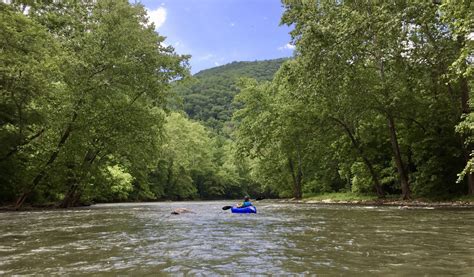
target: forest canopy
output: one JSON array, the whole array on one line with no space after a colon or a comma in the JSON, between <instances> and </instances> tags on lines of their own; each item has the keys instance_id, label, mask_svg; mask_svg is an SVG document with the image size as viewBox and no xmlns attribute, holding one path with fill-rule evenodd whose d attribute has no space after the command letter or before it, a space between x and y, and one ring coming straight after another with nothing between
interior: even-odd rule
<instances>
[{"instance_id":1,"label":"forest canopy","mask_svg":"<svg viewBox=\"0 0 474 277\"><path fill-rule=\"evenodd\" d=\"M390 194L401 194L401 198L422 197L441 197L456 194L474 193L473 165L473 126L470 102L473 83L473 8L470 1L418 2L393 2L363 3L352 1L289 1L283 1L285 9L281 23L295 27L291 33L296 50L294 59L285 62L271 82L243 81L238 99L243 107L235 112L234 118L241 123L236 132L238 150L257 161L259 176L279 187L292 182L293 197L300 198L304 192L349 191L363 193L374 193L380 197Z\"/></svg>"},{"instance_id":2,"label":"forest canopy","mask_svg":"<svg viewBox=\"0 0 474 277\"><path fill-rule=\"evenodd\" d=\"M283 1L284 12L280 22L293 28L291 34L295 50L293 58L248 62L235 62L189 75L189 56L178 54L155 29L141 3L132 4L125 0L14 1L10 4L0 3L0 63L0 203L14 203L18 209L25 203L58 203L62 208L93 202L239 198L243 195L300 198L308 194L331 192L349 192L378 196L397 195L404 199L419 197L443 198L474 193L474 119L471 100L474 70L473 8L470 1L357 3L353 1Z\"/></svg>"}]
</instances>

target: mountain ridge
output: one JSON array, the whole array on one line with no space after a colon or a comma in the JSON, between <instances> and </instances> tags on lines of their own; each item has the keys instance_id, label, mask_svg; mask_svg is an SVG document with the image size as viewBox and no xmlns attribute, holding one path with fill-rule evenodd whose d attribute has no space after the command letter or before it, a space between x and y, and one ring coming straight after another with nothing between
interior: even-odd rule
<instances>
[{"instance_id":1,"label":"mountain ridge","mask_svg":"<svg viewBox=\"0 0 474 277\"><path fill-rule=\"evenodd\" d=\"M271 81L283 62L290 58L280 58L278 59L255 61L236 61L223 65L203 70L193 75L195 79L194 81L186 84L179 85L174 88L175 93L182 98L183 104L183 109L191 119L202 121L207 126L218 131L222 129L225 122L230 121L234 109L232 105L234 96L239 92L236 83L238 79L243 77L254 78L259 81Z\"/></svg>"},{"instance_id":2,"label":"mountain ridge","mask_svg":"<svg viewBox=\"0 0 474 277\"><path fill-rule=\"evenodd\" d=\"M276 64L278 64L278 69L280 64L291 58L286 58L268 59L264 60L244 61L232 61L232 62L214 67L201 70L193 75L195 77L200 77L215 73L221 73L221 71L237 71L240 69L248 67L255 68L254 65L260 64L264 66L268 66L272 67Z\"/></svg>"}]
</instances>

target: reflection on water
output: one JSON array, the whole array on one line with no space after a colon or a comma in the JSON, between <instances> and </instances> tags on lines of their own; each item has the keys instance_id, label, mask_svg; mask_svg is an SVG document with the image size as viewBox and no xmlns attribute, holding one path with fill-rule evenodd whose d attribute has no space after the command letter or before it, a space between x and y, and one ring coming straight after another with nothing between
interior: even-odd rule
<instances>
[{"instance_id":1,"label":"reflection on water","mask_svg":"<svg viewBox=\"0 0 474 277\"><path fill-rule=\"evenodd\" d=\"M435 210L419 209L402 210L391 208L278 204L264 201L258 202L259 214L234 214L220 209L231 202L196 202L99 205L85 209L59 211L0 213L0 274L34 274L95 273L128 274L181 273L194 275L205 274L283 274L292 273L347 274L447 275L459 274L468 275L474 274L474 210ZM185 207L194 210L196 214L171 215L172 208Z\"/></svg>"}]
</instances>

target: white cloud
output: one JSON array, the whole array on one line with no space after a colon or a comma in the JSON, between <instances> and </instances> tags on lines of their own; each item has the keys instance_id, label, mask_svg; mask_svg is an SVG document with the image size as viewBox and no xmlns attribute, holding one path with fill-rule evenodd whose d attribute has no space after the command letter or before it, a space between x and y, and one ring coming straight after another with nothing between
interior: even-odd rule
<instances>
[{"instance_id":1,"label":"white cloud","mask_svg":"<svg viewBox=\"0 0 474 277\"><path fill-rule=\"evenodd\" d=\"M230 24L230 27L234 27L235 25L234 21L233 23L232 21Z\"/></svg>"},{"instance_id":2,"label":"white cloud","mask_svg":"<svg viewBox=\"0 0 474 277\"><path fill-rule=\"evenodd\" d=\"M474 32L470 32L467 36L467 39L472 41L473 39L474 41Z\"/></svg>"},{"instance_id":3,"label":"white cloud","mask_svg":"<svg viewBox=\"0 0 474 277\"><path fill-rule=\"evenodd\" d=\"M160 7L154 10L147 10L149 18L149 21L154 23L155 25L155 29L159 29L165 22L166 20L167 12L165 8L164 7Z\"/></svg>"},{"instance_id":4,"label":"white cloud","mask_svg":"<svg viewBox=\"0 0 474 277\"><path fill-rule=\"evenodd\" d=\"M216 66L220 66L220 63L218 62L214 62L215 67Z\"/></svg>"},{"instance_id":5,"label":"white cloud","mask_svg":"<svg viewBox=\"0 0 474 277\"><path fill-rule=\"evenodd\" d=\"M215 57L213 54L205 54L207 55L201 56L196 58L197 61L206 61L211 59Z\"/></svg>"},{"instance_id":6,"label":"white cloud","mask_svg":"<svg viewBox=\"0 0 474 277\"><path fill-rule=\"evenodd\" d=\"M278 50L282 51L287 50L293 50L295 49L295 45L293 45L289 43L286 44L286 45L279 47L278 46Z\"/></svg>"}]
</instances>

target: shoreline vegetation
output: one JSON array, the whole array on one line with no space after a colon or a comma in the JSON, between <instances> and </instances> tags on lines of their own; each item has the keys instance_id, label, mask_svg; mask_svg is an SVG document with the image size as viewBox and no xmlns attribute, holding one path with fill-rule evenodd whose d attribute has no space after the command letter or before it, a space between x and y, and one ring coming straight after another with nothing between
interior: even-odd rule
<instances>
[{"instance_id":1,"label":"shoreline vegetation","mask_svg":"<svg viewBox=\"0 0 474 277\"><path fill-rule=\"evenodd\" d=\"M383 199L379 199L374 195L364 195L353 193L325 193L321 194L313 194L304 196L303 199L286 198L276 199L265 199L263 203L271 201L276 203L295 204L345 205L362 206L387 206L404 208L474 208L474 197L461 196L447 199L425 198L416 198L409 200L403 200L397 195L390 195ZM42 211L49 210L66 210L55 203L42 204L28 205L23 206L21 210L16 210L13 204L0 206L0 212ZM112 203L91 203L76 207L72 207L65 209L78 209L93 206L97 204L114 204ZM157 203L174 203L183 201L174 201L165 200L161 201L154 201ZM116 202L116 204L123 203L150 203L148 202ZM214 201L212 200L190 200L193 201ZM235 198L227 201L237 201Z\"/></svg>"},{"instance_id":2,"label":"shoreline vegetation","mask_svg":"<svg viewBox=\"0 0 474 277\"><path fill-rule=\"evenodd\" d=\"M399 195L389 195L382 199L375 197L377 196L364 195L360 195L353 193L326 193L315 195L307 196L300 200L290 200L294 203L315 204L357 205L366 206L366 205L375 206L398 206L402 208L407 207L427 207L440 208L444 207L448 208L453 207L470 207L474 208L474 197L462 196L442 199L436 198L415 198L408 200L402 200Z\"/></svg>"},{"instance_id":3,"label":"shoreline vegetation","mask_svg":"<svg viewBox=\"0 0 474 277\"><path fill-rule=\"evenodd\" d=\"M170 199L236 199L245 195L302 199L302 203L341 203L395 205L434 205L438 199L454 203L472 202L474 191L474 105L472 99L474 76L468 62L474 50L469 30L472 16L470 5L460 5L455 1L407 3L366 3L322 1L320 6L306 0L295 6L292 0L282 0L281 24L291 27L291 45L295 52L291 58L248 62L233 62L190 75L192 56L177 51L150 21L145 5L124 0L99 0L95 1L10 1L1 5L0 64L0 203L15 203L13 209L22 210L23 206L68 208L90 203L142 202ZM453 198L465 194L467 198Z\"/></svg>"}]
</instances>

